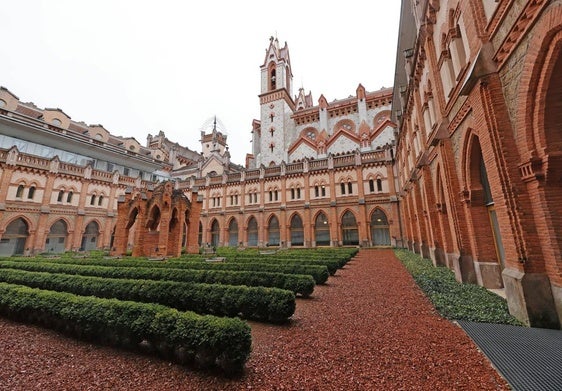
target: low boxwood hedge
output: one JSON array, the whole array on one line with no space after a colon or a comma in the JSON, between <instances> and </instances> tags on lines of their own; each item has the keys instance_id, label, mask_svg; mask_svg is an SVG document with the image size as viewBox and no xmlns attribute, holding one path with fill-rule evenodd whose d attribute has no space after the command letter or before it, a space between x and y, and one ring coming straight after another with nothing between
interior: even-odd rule
<instances>
[{"instance_id":1,"label":"low boxwood hedge","mask_svg":"<svg viewBox=\"0 0 562 391\"><path fill-rule=\"evenodd\" d=\"M432 262L406 250L398 249L394 252L410 273L418 285L427 296L440 314L447 319L456 320L465 320L477 322L518 325L523 325L509 313L506 300L482 287L477 285L460 283L456 280L453 272L446 267L435 267Z\"/></svg>"},{"instance_id":2,"label":"low boxwood hedge","mask_svg":"<svg viewBox=\"0 0 562 391\"><path fill-rule=\"evenodd\" d=\"M269 272L287 274L292 274L311 275L314 279L316 284L323 284L327 281L329 274L327 267L323 265L304 265L288 263L283 264L263 263L258 261L250 263L242 263L226 262L216 263L204 262L204 259L194 260L182 257L170 259L164 262L160 262L141 259L115 259L93 258L71 258L49 259L46 261L50 263L105 266L126 267L172 268L186 269L207 270L255 271L256 272ZM30 258L18 258L8 260L12 261L30 262Z\"/></svg>"},{"instance_id":3,"label":"low boxwood hedge","mask_svg":"<svg viewBox=\"0 0 562 391\"><path fill-rule=\"evenodd\" d=\"M204 270L130 267L112 267L69 264L58 264L41 261L31 261L27 262L17 261L0 261L0 268L10 268L33 271L41 271L70 274L75 274L113 278L163 280L185 282L196 282L201 283L273 287L291 291L304 297L308 297L313 292L315 285L314 279L309 275L301 275L263 272L241 271Z\"/></svg>"},{"instance_id":4,"label":"low boxwood hedge","mask_svg":"<svg viewBox=\"0 0 562 391\"><path fill-rule=\"evenodd\" d=\"M3 269L0 275L0 281L49 290L62 291L80 295L92 295L105 298L115 298L123 300L158 303L181 310L190 310L198 313L232 317L237 316L260 321L281 322L286 320L293 315L296 306L294 292L273 288L186 283L167 281L114 279L109 278L39 272L9 269Z\"/></svg>"},{"instance_id":5,"label":"low boxwood hedge","mask_svg":"<svg viewBox=\"0 0 562 391\"><path fill-rule=\"evenodd\" d=\"M228 373L234 373L242 371L251 351L251 338L250 327L238 318L224 318L208 315L203 316L190 312L183 312L160 305L81 296L68 293L37 289L14 284L0 283L0 314L16 320L34 323L82 338L118 347L139 348L141 343L148 344L154 351L167 359L186 365L193 365L203 368L217 367Z\"/></svg>"}]
</instances>

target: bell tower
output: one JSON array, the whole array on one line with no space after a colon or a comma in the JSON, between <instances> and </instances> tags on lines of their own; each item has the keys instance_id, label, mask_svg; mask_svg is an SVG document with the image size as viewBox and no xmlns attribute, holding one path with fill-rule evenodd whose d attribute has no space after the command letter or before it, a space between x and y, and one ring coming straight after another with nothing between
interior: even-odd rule
<instances>
[{"instance_id":1,"label":"bell tower","mask_svg":"<svg viewBox=\"0 0 562 391\"><path fill-rule=\"evenodd\" d=\"M255 160L255 166L259 167L262 163L266 167L273 163L279 164L283 161L287 162L288 158L287 150L292 140L292 121L290 117L294 111L295 105L292 97L292 82L293 78L287 42L281 49L277 38L270 37L270 43L266 51L264 63L260 66L261 76L260 111L260 127L253 130L253 144Z\"/></svg>"}]
</instances>

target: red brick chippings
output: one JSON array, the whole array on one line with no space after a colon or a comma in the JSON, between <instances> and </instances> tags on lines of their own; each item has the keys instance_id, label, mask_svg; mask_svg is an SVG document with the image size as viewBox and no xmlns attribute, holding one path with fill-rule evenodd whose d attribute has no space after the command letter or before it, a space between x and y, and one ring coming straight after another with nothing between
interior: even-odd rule
<instances>
[{"instance_id":1,"label":"red brick chippings","mask_svg":"<svg viewBox=\"0 0 562 391\"><path fill-rule=\"evenodd\" d=\"M509 390L507 384L459 327L440 317L390 250L363 250L323 286L318 286L310 299L298 299L296 312L290 324L280 326L252 322L253 351L243 376L229 380L209 373L203 373L151 357L111 348L97 346L65 337L48 330L0 319L0 390L287 390Z\"/></svg>"}]
</instances>

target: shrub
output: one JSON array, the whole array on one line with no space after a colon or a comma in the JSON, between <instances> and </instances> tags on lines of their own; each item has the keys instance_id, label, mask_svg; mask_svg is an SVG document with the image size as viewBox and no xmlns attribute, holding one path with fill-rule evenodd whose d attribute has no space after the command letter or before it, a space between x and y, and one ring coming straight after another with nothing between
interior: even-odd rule
<instances>
[{"instance_id":1,"label":"shrub","mask_svg":"<svg viewBox=\"0 0 562 391\"><path fill-rule=\"evenodd\" d=\"M82 338L116 346L131 348L138 348L141 342L145 342L154 347L154 351L164 357L183 364L207 368L217 367L228 373L240 372L249 356L251 348L251 337L249 325L238 319L213 317L209 315L203 316L190 312L182 312L160 305L80 296L4 283L0 283L0 314L19 320L24 320Z\"/></svg>"},{"instance_id":2,"label":"shrub","mask_svg":"<svg viewBox=\"0 0 562 391\"><path fill-rule=\"evenodd\" d=\"M202 284L165 281L114 279L97 277L39 272L33 272L9 269L3 269L0 275L0 281L28 286L36 288L59 291L63 291L84 296L89 295L106 298L115 298L123 300L158 303L181 310L189 310L199 313L223 316L242 316L249 319L274 322L283 322L293 315L295 308L295 295L289 291L273 288Z\"/></svg>"},{"instance_id":3,"label":"shrub","mask_svg":"<svg viewBox=\"0 0 562 391\"><path fill-rule=\"evenodd\" d=\"M418 255L405 250L395 250L396 255L410 273L420 288L428 297L439 313L447 319L456 320L517 325L522 325L519 321L509 314L506 300L480 286L471 284L464 284L457 282L452 271L444 267L435 267L430 260L420 258Z\"/></svg>"}]
</instances>

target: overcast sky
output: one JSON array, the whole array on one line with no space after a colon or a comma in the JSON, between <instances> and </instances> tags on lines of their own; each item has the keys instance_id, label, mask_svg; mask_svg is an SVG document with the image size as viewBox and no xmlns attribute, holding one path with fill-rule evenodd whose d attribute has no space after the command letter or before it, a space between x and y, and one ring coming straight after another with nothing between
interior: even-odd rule
<instances>
[{"instance_id":1,"label":"overcast sky","mask_svg":"<svg viewBox=\"0 0 562 391\"><path fill-rule=\"evenodd\" d=\"M277 36L281 45L288 43L294 78L294 96L301 86L312 95L316 105L321 93L330 101L354 95L359 82L370 92L393 84L400 4L398 0L381 1L351 0L334 3L326 1L225 1L63 0L0 0L0 34L1 38L0 83L25 102L32 102L41 108L60 108L75 121L102 125L115 135L133 137L146 146L146 136L163 130L168 138L200 152L200 129L206 121L216 115L225 126L233 162L243 164L246 153L251 153L251 121L259 118L260 68L263 63L270 36Z\"/></svg>"}]
</instances>

